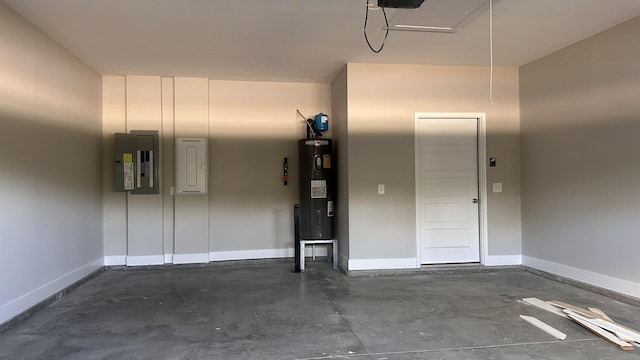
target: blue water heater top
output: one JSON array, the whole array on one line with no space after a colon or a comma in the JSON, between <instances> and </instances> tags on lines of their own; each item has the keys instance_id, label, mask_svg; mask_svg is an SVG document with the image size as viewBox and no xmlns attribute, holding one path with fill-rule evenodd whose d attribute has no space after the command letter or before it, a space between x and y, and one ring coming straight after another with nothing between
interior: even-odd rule
<instances>
[{"instance_id":1,"label":"blue water heater top","mask_svg":"<svg viewBox=\"0 0 640 360\"><path fill-rule=\"evenodd\" d=\"M315 130L319 132L323 132L328 130L328 115L327 115L323 113L320 113L316 115L315 114L314 123Z\"/></svg>"}]
</instances>

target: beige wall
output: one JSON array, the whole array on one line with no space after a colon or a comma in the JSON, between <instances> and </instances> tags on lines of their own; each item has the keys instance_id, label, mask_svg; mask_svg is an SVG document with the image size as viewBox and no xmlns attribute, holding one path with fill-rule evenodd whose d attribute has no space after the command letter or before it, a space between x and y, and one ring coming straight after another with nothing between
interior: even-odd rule
<instances>
[{"instance_id":1,"label":"beige wall","mask_svg":"<svg viewBox=\"0 0 640 360\"><path fill-rule=\"evenodd\" d=\"M521 82L522 138L523 253L525 264L640 297L640 276L637 253L640 193L640 169L638 137L640 133L640 67L640 48L636 45L640 35L640 17L522 67L520 73Z\"/></svg>"},{"instance_id":2,"label":"beige wall","mask_svg":"<svg viewBox=\"0 0 640 360\"><path fill-rule=\"evenodd\" d=\"M330 86L326 84L220 81L210 80L211 187L210 220L210 248L217 258L251 258L261 254L267 257L293 256L293 206L298 200L298 170L297 139L304 138L306 134L303 121L296 113L296 108L308 117L320 112L328 113L330 109ZM289 167L289 181L286 187L281 181L283 157L288 157Z\"/></svg>"},{"instance_id":3,"label":"beige wall","mask_svg":"<svg viewBox=\"0 0 640 360\"><path fill-rule=\"evenodd\" d=\"M348 142L349 252L350 260L381 259L379 263L392 265L395 258L401 263L416 257L415 217L414 112L465 112L486 113L487 156L498 158L498 167L488 168L487 183L502 182L504 193L488 193L488 253L491 258L487 263L518 263L521 250L520 236L519 117L518 73L516 68L496 68L494 72L494 107L489 102L489 69L482 67L459 67L399 65L347 64ZM386 193L382 196L376 194L378 183L386 184Z\"/></svg>"},{"instance_id":4,"label":"beige wall","mask_svg":"<svg viewBox=\"0 0 640 360\"><path fill-rule=\"evenodd\" d=\"M0 248L3 256L0 262L0 324L102 266L102 249L101 178L102 174L100 113L101 109L100 75L80 61L0 1L0 199Z\"/></svg>"},{"instance_id":5,"label":"beige wall","mask_svg":"<svg viewBox=\"0 0 640 360\"><path fill-rule=\"evenodd\" d=\"M104 193L105 241L106 260L108 264L174 263L293 256L293 205L298 199L297 168L297 139L305 136L304 123L296 114L296 108L307 116L330 111L330 85L323 84L223 81L193 78L164 78L152 76L106 76L104 80L105 189ZM131 130L144 130L159 130L162 140L161 195L128 195L112 192L113 133ZM205 195L171 195L170 188L175 184L173 145L177 136L203 137L209 139L209 193ZM289 160L289 185L285 187L281 181L283 157ZM133 218L146 220L141 222L148 230L148 236L128 225ZM143 124L135 118L136 128L132 127L130 113L148 120ZM131 94L147 94L137 98Z\"/></svg>"}]
</instances>

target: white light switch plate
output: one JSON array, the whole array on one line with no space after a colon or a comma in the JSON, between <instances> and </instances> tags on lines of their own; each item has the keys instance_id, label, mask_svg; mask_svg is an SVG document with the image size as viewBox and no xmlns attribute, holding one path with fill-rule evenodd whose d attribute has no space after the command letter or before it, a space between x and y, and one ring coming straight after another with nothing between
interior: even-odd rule
<instances>
[{"instance_id":1,"label":"white light switch plate","mask_svg":"<svg viewBox=\"0 0 640 360\"><path fill-rule=\"evenodd\" d=\"M498 193L502 192L502 183L493 183L493 191L494 193Z\"/></svg>"},{"instance_id":2,"label":"white light switch plate","mask_svg":"<svg viewBox=\"0 0 640 360\"><path fill-rule=\"evenodd\" d=\"M385 194L385 185L383 184L378 184L378 194Z\"/></svg>"}]
</instances>

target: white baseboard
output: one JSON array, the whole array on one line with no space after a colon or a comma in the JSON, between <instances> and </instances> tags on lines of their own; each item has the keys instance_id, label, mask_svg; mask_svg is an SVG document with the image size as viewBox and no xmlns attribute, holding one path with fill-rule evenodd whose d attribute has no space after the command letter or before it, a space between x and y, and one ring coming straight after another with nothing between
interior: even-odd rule
<instances>
[{"instance_id":1,"label":"white baseboard","mask_svg":"<svg viewBox=\"0 0 640 360\"><path fill-rule=\"evenodd\" d=\"M348 259L348 270L373 270L396 269L415 269L417 262L416 258L390 258L386 259Z\"/></svg>"},{"instance_id":2,"label":"white baseboard","mask_svg":"<svg viewBox=\"0 0 640 360\"><path fill-rule=\"evenodd\" d=\"M484 266L501 266L518 265L522 265L522 255L488 255L484 260Z\"/></svg>"},{"instance_id":3,"label":"white baseboard","mask_svg":"<svg viewBox=\"0 0 640 360\"><path fill-rule=\"evenodd\" d=\"M115 265L138 266L174 264L206 263L210 261L244 260L253 259L278 258L294 257L294 252L293 248L288 248L284 249L263 249L253 250L223 251L207 253L187 254L170 254L142 256L128 256L124 255L112 256L104 256L104 265L111 266ZM320 256L327 256L327 250L322 247L318 247L315 251L315 255ZM312 250L309 246L304 253L308 256L312 256Z\"/></svg>"},{"instance_id":4,"label":"white baseboard","mask_svg":"<svg viewBox=\"0 0 640 360\"><path fill-rule=\"evenodd\" d=\"M173 264L181 264L202 263L209 263L209 253L195 253L193 254L173 254Z\"/></svg>"},{"instance_id":5,"label":"white baseboard","mask_svg":"<svg viewBox=\"0 0 640 360\"><path fill-rule=\"evenodd\" d=\"M102 257L87 264L81 266L55 279L40 286L35 289L12 300L0 306L0 324L9 320L42 301L71 285L81 280L88 275L97 270L103 267L104 259Z\"/></svg>"},{"instance_id":6,"label":"white baseboard","mask_svg":"<svg viewBox=\"0 0 640 360\"><path fill-rule=\"evenodd\" d=\"M522 256L523 265L550 273L561 276L620 293L638 298L640 298L640 283L637 283L582 269L527 256Z\"/></svg>"},{"instance_id":7,"label":"white baseboard","mask_svg":"<svg viewBox=\"0 0 640 360\"><path fill-rule=\"evenodd\" d=\"M126 266L136 266L157 265L164 265L164 259L165 261L164 255L148 255L144 256L126 256Z\"/></svg>"},{"instance_id":8,"label":"white baseboard","mask_svg":"<svg viewBox=\"0 0 640 360\"><path fill-rule=\"evenodd\" d=\"M123 265L130 266L158 265L167 264L173 264L173 254L166 254L162 257L164 259L162 263L157 263L160 257L156 256L138 256L128 257L125 255L113 255L104 257L104 266L119 266Z\"/></svg>"},{"instance_id":9,"label":"white baseboard","mask_svg":"<svg viewBox=\"0 0 640 360\"><path fill-rule=\"evenodd\" d=\"M212 261L243 260L252 259L285 258L294 256L294 248L285 248L283 249L267 249L249 250L227 251L215 251L209 253L209 260Z\"/></svg>"},{"instance_id":10,"label":"white baseboard","mask_svg":"<svg viewBox=\"0 0 640 360\"><path fill-rule=\"evenodd\" d=\"M127 261L125 255L113 255L111 256L105 256L104 259L104 265L107 266L111 266L126 265Z\"/></svg>"}]
</instances>

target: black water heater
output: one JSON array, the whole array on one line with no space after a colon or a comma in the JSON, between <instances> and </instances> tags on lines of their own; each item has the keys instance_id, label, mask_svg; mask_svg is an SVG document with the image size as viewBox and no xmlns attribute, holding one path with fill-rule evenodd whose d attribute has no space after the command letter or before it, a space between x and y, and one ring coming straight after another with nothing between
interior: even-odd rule
<instances>
[{"instance_id":1,"label":"black water heater","mask_svg":"<svg viewBox=\"0 0 640 360\"><path fill-rule=\"evenodd\" d=\"M299 140L300 218L300 238L304 240L326 240L333 239L334 233L334 213L335 181L331 139L324 139L305 139Z\"/></svg>"}]
</instances>

